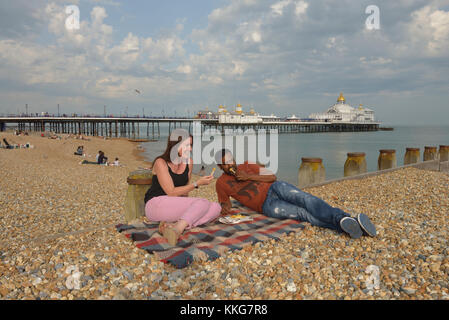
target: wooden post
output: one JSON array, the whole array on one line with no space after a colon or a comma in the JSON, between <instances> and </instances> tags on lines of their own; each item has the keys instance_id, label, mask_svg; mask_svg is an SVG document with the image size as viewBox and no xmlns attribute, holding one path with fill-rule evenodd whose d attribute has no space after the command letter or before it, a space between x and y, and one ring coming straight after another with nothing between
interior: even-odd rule
<instances>
[{"instance_id":1,"label":"wooden post","mask_svg":"<svg viewBox=\"0 0 449 320\"><path fill-rule=\"evenodd\" d=\"M344 177L351 176L366 173L367 171L367 166L365 157L365 153L361 152L356 152L354 153L347 153L347 159L344 165Z\"/></svg>"},{"instance_id":2,"label":"wooden post","mask_svg":"<svg viewBox=\"0 0 449 320\"><path fill-rule=\"evenodd\" d=\"M406 152L404 158L404 165L407 165L417 163L420 161L420 149L418 148L406 148Z\"/></svg>"},{"instance_id":3,"label":"wooden post","mask_svg":"<svg viewBox=\"0 0 449 320\"><path fill-rule=\"evenodd\" d=\"M298 176L298 184L299 188L312 184L323 182L325 181L325 169L322 163L322 158L301 158L302 163L299 169Z\"/></svg>"},{"instance_id":4,"label":"wooden post","mask_svg":"<svg viewBox=\"0 0 449 320\"><path fill-rule=\"evenodd\" d=\"M449 145L440 145L439 151L439 155L440 161L449 161Z\"/></svg>"},{"instance_id":5,"label":"wooden post","mask_svg":"<svg viewBox=\"0 0 449 320\"><path fill-rule=\"evenodd\" d=\"M391 149L383 149L385 150L380 150L380 153L378 159L378 170L383 170L392 168L396 168L397 164L396 161L396 157L395 150Z\"/></svg>"},{"instance_id":6,"label":"wooden post","mask_svg":"<svg viewBox=\"0 0 449 320\"><path fill-rule=\"evenodd\" d=\"M125 219L127 223L140 217L145 215L145 205L144 198L146 193L151 186L152 182L152 175L151 171L147 170L138 170L130 173L127 180L128 184L128 188L125 201Z\"/></svg>"},{"instance_id":7,"label":"wooden post","mask_svg":"<svg viewBox=\"0 0 449 320\"><path fill-rule=\"evenodd\" d=\"M438 156L437 155L437 147L431 146L425 146L425 150L423 156L423 161L425 161L436 160Z\"/></svg>"}]
</instances>

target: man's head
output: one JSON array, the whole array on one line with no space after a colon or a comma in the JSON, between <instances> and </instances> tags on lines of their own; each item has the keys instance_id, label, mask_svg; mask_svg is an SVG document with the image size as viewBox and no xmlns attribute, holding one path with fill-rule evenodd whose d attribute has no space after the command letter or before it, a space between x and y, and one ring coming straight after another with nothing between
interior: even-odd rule
<instances>
[{"instance_id":1,"label":"man's head","mask_svg":"<svg viewBox=\"0 0 449 320\"><path fill-rule=\"evenodd\" d=\"M231 175L235 175L237 168L236 163L234 159L231 151L227 149L222 149L215 154L215 159L217 164L219 168L225 172L227 174Z\"/></svg>"}]
</instances>

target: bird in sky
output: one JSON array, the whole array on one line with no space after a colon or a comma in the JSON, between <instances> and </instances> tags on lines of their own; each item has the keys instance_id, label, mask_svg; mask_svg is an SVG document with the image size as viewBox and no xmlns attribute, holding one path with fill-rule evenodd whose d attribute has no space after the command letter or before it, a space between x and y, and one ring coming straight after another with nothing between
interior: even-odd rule
<instances>
[{"instance_id":1,"label":"bird in sky","mask_svg":"<svg viewBox=\"0 0 449 320\"><path fill-rule=\"evenodd\" d=\"M136 92L140 94L141 92L139 90L135 89Z\"/></svg>"}]
</instances>

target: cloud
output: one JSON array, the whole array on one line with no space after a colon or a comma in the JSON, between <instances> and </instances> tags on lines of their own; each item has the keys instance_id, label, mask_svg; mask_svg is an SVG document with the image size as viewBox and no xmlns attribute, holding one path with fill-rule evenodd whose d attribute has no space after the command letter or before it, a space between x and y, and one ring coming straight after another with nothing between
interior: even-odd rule
<instances>
[{"instance_id":1,"label":"cloud","mask_svg":"<svg viewBox=\"0 0 449 320\"><path fill-rule=\"evenodd\" d=\"M305 13L309 5L308 3L302 0L298 1L288 0L283 0L271 5L271 9L274 14L282 16L284 13L284 9L286 9L291 6L293 7L295 15L298 16Z\"/></svg>"},{"instance_id":2,"label":"cloud","mask_svg":"<svg viewBox=\"0 0 449 320\"><path fill-rule=\"evenodd\" d=\"M14 1L0 1L0 39L10 39L28 37L32 37L39 33L39 32L45 24L40 15L40 9L43 1L38 1L16 0Z\"/></svg>"},{"instance_id":3,"label":"cloud","mask_svg":"<svg viewBox=\"0 0 449 320\"><path fill-rule=\"evenodd\" d=\"M449 11L440 10L432 6L427 6L415 11L411 14L412 20L407 26L407 30L409 38L415 47L423 50L425 54L432 56L446 56L449 52Z\"/></svg>"}]
</instances>

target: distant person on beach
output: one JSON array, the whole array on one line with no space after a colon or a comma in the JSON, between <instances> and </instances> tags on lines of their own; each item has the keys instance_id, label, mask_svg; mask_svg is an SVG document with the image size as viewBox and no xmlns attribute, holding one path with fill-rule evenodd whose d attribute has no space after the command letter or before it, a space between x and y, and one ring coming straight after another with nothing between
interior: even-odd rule
<instances>
[{"instance_id":1,"label":"distant person on beach","mask_svg":"<svg viewBox=\"0 0 449 320\"><path fill-rule=\"evenodd\" d=\"M165 152L154 160L153 171L152 184L145 196L145 209L146 217L151 221L160 221L159 227L159 231L168 241L169 245L176 245L180 236L184 230L207 223L217 218L220 214L221 208L218 203L208 201L207 199L188 197L189 192L202 186L210 184L213 179L212 175L200 178L197 182L190 183L193 166L193 161L190 154L192 149L193 138L185 129L175 129L169 136Z\"/></svg>"},{"instance_id":2,"label":"distant person on beach","mask_svg":"<svg viewBox=\"0 0 449 320\"><path fill-rule=\"evenodd\" d=\"M269 217L281 219L294 219L300 221L308 222L312 225L347 233L352 238L358 239L363 235L376 236L376 228L365 214L359 213L355 219L342 210L331 206L321 199L303 191L285 181L278 181L275 175L267 169L259 165L246 162L237 166L230 150L222 149L216 153L215 157L218 167L224 171L216 183L216 192L222 209L221 213L225 215L230 213L231 205L229 197L234 198L244 205Z\"/></svg>"},{"instance_id":3,"label":"distant person on beach","mask_svg":"<svg viewBox=\"0 0 449 320\"><path fill-rule=\"evenodd\" d=\"M78 146L77 151L73 154L81 156L83 155L83 146Z\"/></svg>"},{"instance_id":4,"label":"distant person on beach","mask_svg":"<svg viewBox=\"0 0 449 320\"><path fill-rule=\"evenodd\" d=\"M99 151L98 157L97 159L97 163L100 164L107 164L107 162L108 158L105 155L103 151Z\"/></svg>"},{"instance_id":5,"label":"distant person on beach","mask_svg":"<svg viewBox=\"0 0 449 320\"><path fill-rule=\"evenodd\" d=\"M3 141L5 145L6 150L7 149L13 149L14 147L9 144L6 139L7 138L3 138Z\"/></svg>"},{"instance_id":6,"label":"distant person on beach","mask_svg":"<svg viewBox=\"0 0 449 320\"><path fill-rule=\"evenodd\" d=\"M115 158L115 160L113 164L115 166L120 166L120 163L118 158Z\"/></svg>"}]
</instances>

